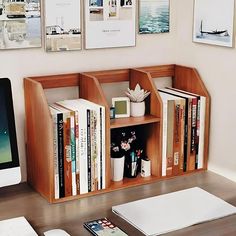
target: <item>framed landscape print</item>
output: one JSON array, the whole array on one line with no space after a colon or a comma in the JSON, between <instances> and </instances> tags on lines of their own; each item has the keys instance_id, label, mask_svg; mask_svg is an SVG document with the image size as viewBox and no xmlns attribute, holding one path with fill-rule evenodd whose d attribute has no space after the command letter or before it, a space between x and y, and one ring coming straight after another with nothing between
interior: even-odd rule
<instances>
[{"instance_id":1,"label":"framed landscape print","mask_svg":"<svg viewBox=\"0 0 236 236\"><path fill-rule=\"evenodd\" d=\"M40 4L40 0L27 0L29 1L23 0L1 0L0 3L0 49L11 49L26 48L41 47L42 42L41 41L41 29Z\"/></svg>"},{"instance_id":2,"label":"framed landscape print","mask_svg":"<svg viewBox=\"0 0 236 236\"><path fill-rule=\"evenodd\" d=\"M135 30L135 18L136 0L85 0L85 49L105 48L135 46L135 41L136 37Z\"/></svg>"},{"instance_id":3,"label":"framed landscape print","mask_svg":"<svg viewBox=\"0 0 236 236\"><path fill-rule=\"evenodd\" d=\"M139 33L141 34L145 34L162 33L169 32L169 0L140 0L139 5Z\"/></svg>"},{"instance_id":4,"label":"framed landscape print","mask_svg":"<svg viewBox=\"0 0 236 236\"><path fill-rule=\"evenodd\" d=\"M234 6L234 0L195 0L194 9L194 14L193 37L194 42L204 43L222 46L231 47L233 46L233 38Z\"/></svg>"},{"instance_id":5,"label":"framed landscape print","mask_svg":"<svg viewBox=\"0 0 236 236\"><path fill-rule=\"evenodd\" d=\"M74 50L81 50L81 27L80 0L45 0L45 27L46 25L45 34L46 34L45 38L46 42L45 43L46 51L49 52L67 51Z\"/></svg>"}]
</instances>

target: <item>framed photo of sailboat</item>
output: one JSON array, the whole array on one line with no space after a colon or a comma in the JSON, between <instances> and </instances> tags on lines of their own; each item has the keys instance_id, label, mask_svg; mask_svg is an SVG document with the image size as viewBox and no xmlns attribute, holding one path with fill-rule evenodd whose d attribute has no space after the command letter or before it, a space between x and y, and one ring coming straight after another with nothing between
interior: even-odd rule
<instances>
[{"instance_id":1,"label":"framed photo of sailboat","mask_svg":"<svg viewBox=\"0 0 236 236\"><path fill-rule=\"evenodd\" d=\"M233 33L234 25L234 0L195 0L194 7L194 14L193 37L193 42L203 43L221 46L233 47L233 41L234 37Z\"/></svg>"}]
</instances>

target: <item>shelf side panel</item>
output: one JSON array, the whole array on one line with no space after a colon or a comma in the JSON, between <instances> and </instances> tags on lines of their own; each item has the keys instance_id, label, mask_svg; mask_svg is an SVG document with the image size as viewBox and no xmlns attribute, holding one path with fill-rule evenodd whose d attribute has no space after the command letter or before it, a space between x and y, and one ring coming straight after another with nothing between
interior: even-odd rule
<instances>
[{"instance_id":1,"label":"shelf side panel","mask_svg":"<svg viewBox=\"0 0 236 236\"><path fill-rule=\"evenodd\" d=\"M138 82L142 89L152 92L147 100L149 104L150 108L150 114L156 116L156 117L160 117L162 110L162 106L161 101L151 77L150 73L136 69L131 69L130 78L130 88L134 89ZM148 158L152 159L151 160L152 170L152 175L156 176L160 176L161 174L161 141L160 136L161 134L160 125L162 122L160 118L160 122L148 125L147 129L148 135L147 147L147 152Z\"/></svg>"},{"instance_id":2,"label":"shelf side panel","mask_svg":"<svg viewBox=\"0 0 236 236\"><path fill-rule=\"evenodd\" d=\"M173 87L183 90L184 90L201 95L206 97L206 101L205 122L205 133L204 152L204 169L207 169L208 158L209 144L209 138L210 118L210 96L200 76L195 68L193 68L182 66L176 65L175 68L175 76L173 79Z\"/></svg>"},{"instance_id":3,"label":"shelf side panel","mask_svg":"<svg viewBox=\"0 0 236 236\"><path fill-rule=\"evenodd\" d=\"M82 73L84 74L81 74L79 93L80 93L80 97L88 100L97 104L99 104L105 107L105 149L106 157L105 155L106 161L105 165L106 167L106 187L110 186L111 179L110 164L110 110L104 94L100 85L98 81L95 77Z\"/></svg>"},{"instance_id":4,"label":"shelf side panel","mask_svg":"<svg viewBox=\"0 0 236 236\"><path fill-rule=\"evenodd\" d=\"M41 84L37 82L27 78L24 81L25 102L26 116L26 140L27 162L27 179L28 183L45 197L49 202L53 202L54 190L54 184L53 149L53 127L52 120L46 99Z\"/></svg>"}]
</instances>

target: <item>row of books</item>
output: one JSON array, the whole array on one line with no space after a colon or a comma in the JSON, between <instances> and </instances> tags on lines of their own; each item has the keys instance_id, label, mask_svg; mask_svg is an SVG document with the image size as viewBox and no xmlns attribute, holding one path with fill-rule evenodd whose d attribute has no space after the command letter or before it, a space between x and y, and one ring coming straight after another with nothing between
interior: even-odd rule
<instances>
[{"instance_id":1,"label":"row of books","mask_svg":"<svg viewBox=\"0 0 236 236\"><path fill-rule=\"evenodd\" d=\"M173 88L163 88L158 90L163 103L163 123L162 130L163 134L162 147L162 176L166 176L177 175L187 171L190 171L203 168L204 160L204 143L205 121L206 97Z\"/></svg>"},{"instance_id":2,"label":"row of books","mask_svg":"<svg viewBox=\"0 0 236 236\"><path fill-rule=\"evenodd\" d=\"M73 100L64 100L48 105L53 119L54 165L55 199L82 194L103 189L105 189L105 111L104 107L83 99L77 99Z\"/></svg>"}]
</instances>

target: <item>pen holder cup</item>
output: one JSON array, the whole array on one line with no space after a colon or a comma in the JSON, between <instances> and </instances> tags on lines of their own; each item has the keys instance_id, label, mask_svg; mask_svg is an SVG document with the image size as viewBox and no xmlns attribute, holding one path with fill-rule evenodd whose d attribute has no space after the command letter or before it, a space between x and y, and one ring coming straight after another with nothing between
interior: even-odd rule
<instances>
[{"instance_id":1,"label":"pen holder cup","mask_svg":"<svg viewBox=\"0 0 236 236\"><path fill-rule=\"evenodd\" d=\"M132 152L131 151L130 155L127 155L125 159L125 173L124 175L129 178L133 178L137 177L139 169L139 159L137 157L136 158Z\"/></svg>"},{"instance_id":2,"label":"pen holder cup","mask_svg":"<svg viewBox=\"0 0 236 236\"><path fill-rule=\"evenodd\" d=\"M124 156L117 158L112 158L111 156L111 176L113 181L119 181L123 180L124 172L124 163L125 157Z\"/></svg>"}]
</instances>

